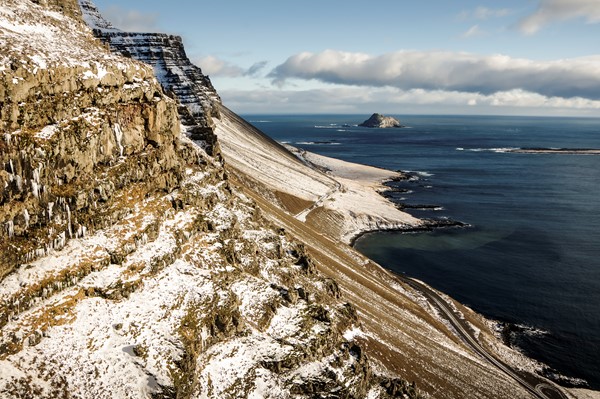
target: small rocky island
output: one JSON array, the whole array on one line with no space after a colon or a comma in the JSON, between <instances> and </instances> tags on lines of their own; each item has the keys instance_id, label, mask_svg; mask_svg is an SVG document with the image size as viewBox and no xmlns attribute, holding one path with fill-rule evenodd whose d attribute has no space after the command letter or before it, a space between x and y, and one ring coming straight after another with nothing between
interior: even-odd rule
<instances>
[{"instance_id":1,"label":"small rocky island","mask_svg":"<svg viewBox=\"0 0 600 399\"><path fill-rule=\"evenodd\" d=\"M371 117L362 123L357 126L363 127L376 128L401 128L406 126L401 125L400 121L392 117L383 115L378 113L374 113Z\"/></svg>"}]
</instances>

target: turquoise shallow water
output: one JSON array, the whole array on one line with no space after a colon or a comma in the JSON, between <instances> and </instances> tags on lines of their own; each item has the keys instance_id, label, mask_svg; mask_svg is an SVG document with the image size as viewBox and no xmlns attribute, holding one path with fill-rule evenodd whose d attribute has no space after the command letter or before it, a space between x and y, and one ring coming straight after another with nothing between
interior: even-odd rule
<instances>
[{"instance_id":1,"label":"turquoise shallow water","mask_svg":"<svg viewBox=\"0 0 600 399\"><path fill-rule=\"evenodd\" d=\"M544 362L564 375L585 379L595 390L600 388L600 156L549 154L521 154L501 152L504 148L600 148L600 119L448 116L397 116L408 129L369 129L355 127L369 115L251 116L245 118L274 138L324 155L395 170L399 169L417 172L418 180L397 183L395 187L405 192L394 193L395 200L410 204L440 205L442 210L410 210L414 216L455 219L471 224L472 228L445 230L415 234L385 233L368 234L357 241L356 248L389 269L418 278L443 291L488 317L533 328L516 337L516 342L525 353Z\"/></svg>"}]
</instances>

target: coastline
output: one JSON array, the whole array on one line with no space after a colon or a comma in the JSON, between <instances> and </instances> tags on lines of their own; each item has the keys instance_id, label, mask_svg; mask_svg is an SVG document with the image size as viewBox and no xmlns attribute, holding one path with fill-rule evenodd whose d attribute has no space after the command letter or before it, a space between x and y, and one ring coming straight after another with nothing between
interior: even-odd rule
<instances>
[{"instance_id":1,"label":"coastline","mask_svg":"<svg viewBox=\"0 0 600 399\"><path fill-rule=\"evenodd\" d=\"M219 140L223 156L229 168L242 175L244 179L253 181L267 199L274 202L301 221L310 224L318 230L345 243L349 244L355 236L367 231L407 229L423 225L422 220L398 209L394 204L379 193L387 188L383 184L395 178L404 178L403 174L371 166L357 164L315 154L290 146L277 143L223 106L220 119L215 119L216 127L215 132Z\"/></svg>"},{"instance_id":2,"label":"coastline","mask_svg":"<svg viewBox=\"0 0 600 399\"><path fill-rule=\"evenodd\" d=\"M385 184L394 181L410 181L415 179L415 175L405 171L393 171L373 166L354 163L320 155L294 147L286 145L288 149L310 166L323 171L330 176L348 186L354 183L359 186L354 189L365 199L360 210L352 209L345 209L341 206L336 209L345 210L351 215L355 217L361 213L366 213L375 218L380 217L381 221L375 222L376 227L372 229L373 223L367 223L363 225L358 224L356 230L347 232L345 243L353 247L357 240L367 234L382 232L391 232L414 233L432 231L436 229L455 228L469 228L469 224L459 221L448 219L440 219L420 218L407 214L419 221L419 223L407 225L405 221L406 207L393 201L385 194L392 189ZM372 202L376 202L381 208L368 207Z\"/></svg>"},{"instance_id":3,"label":"coastline","mask_svg":"<svg viewBox=\"0 0 600 399\"><path fill-rule=\"evenodd\" d=\"M503 324L508 329L516 326L485 317L478 312L472 311L487 322L496 340L493 355L502 358L506 357L506 352L517 352L508 356L520 359L521 364L511 365L516 369L522 367L528 370L535 378L546 379L559 387L571 397L582 399L600 399L600 391L586 389L587 384L584 380L578 381L562 375L545 364L525 354L518 346L512 345L505 339L503 332L496 331L490 326ZM428 232L440 229L457 228L468 228L473 226L462 222L446 219L420 219L422 224L415 226L410 226L397 228L387 227L369 230L361 230L354 232L348 244L355 249L356 242L365 235L381 233L396 232L407 234ZM385 183L395 180L405 181L411 178L409 173L402 171L393 172L388 170L380 169L390 174L389 178L377 181L383 189L375 189L376 193L395 206L398 206L391 199L385 196ZM308 154L308 159L318 156L321 161L319 167L327 167L327 160L339 161L334 159L302 151L304 157ZM402 276L382 266L385 270L403 281L412 279L407 276ZM418 281L425 289L437 292L434 288L424 282ZM445 294L440 293L451 301L456 301ZM355 164L358 170L364 166L359 164Z\"/></svg>"},{"instance_id":4,"label":"coastline","mask_svg":"<svg viewBox=\"0 0 600 399\"><path fill-rule=\"evenodd\" d=\"M352 178L363 184L363 189L371 191L398 209L397 204L384 195L387 187L385 183L395 180L407 181L413 178L409 173L402 171L392 171L380 168L347 162L286 146L307 163L327 173L337 179L346 178ZM578 386L575 381L569 383L569 379L557 373L546 365L526 355L517 347L511 345L504 340L501 334L490 327L502 322L487 318L479 313L472 311L487 323L495 339L493 355L511 363L516 359L520 360L510 366L516 369L523 368L528 370L535 378L544 379L551 381L563 390L577 398L596 399L600 398L600 392L586 389L582 386ZM363 229L354 231L347 243L354 248L357 241L362 237L368 234L395 232L410 234L427 232L440 229L457 228L469 228L471 225L458 221L446 219L422 219L420 225L395 227L391 225L383 225L379 228L373 229ZM407 276L400 276L384 267L380 266L402 280L411 279ZM437 292L434 288L423 282L419 282L425 289ZM381 175L372 176L367 172L373 169L378 170ZM445 294L440 293L450 301L455 301ZM345 169L340 169L339 165L343 165Z\"/></svg>"},{"instance_id":5,"label":"coastline","mask_svg":"<svg viewBox=\"0 0 600 399\"><path fill-rule=\"evenodd\" d=\"M424 222L423 225L414 227L382 229L370 230L357 232L352 238L348 245L354 248L357 241L363 237L370 234L385 233L394 233L394 232L407 234L428 232L440 229L463 228L473 227L466 223L461 222L448 219L442 219L438 220L432 219L419 219Z\"/></svg>"},{"instance_id":6,"label":"coastline","mask_svg":"<svg viewBox=\"0 0 600 399\"><path fill-rule=\"evenodd\" d=\"M422 232L450 226L429 223L401 211L389 198L385 198L382 194L388 187L384 184L394 179L406 179L406 174L389 170L344 161L311 153L290 146L277 144L277 149L263 138L243 130L249 128L239 121L233 121L226 116L217 122L217 132L227 164L246 176L253 176L260 184L255 187L263 198L271 204L279 207L300 222L304 222L325 238L332 237L347 244L354 245L358 239L366 234L385 231ZM294 213L282 205L276 195L269 198L270 193L283 192L302 200L308 204ZM496 354L509 353L516 358L526 358L528 364L535 364L534 360L505 345L494 334L493 345ZM287 157L276 157L276 151L287 151ZM425 305L424 310L435 316L434 312ZM494 332L487 326L484 331ZM388 270L379 266L384 272Z\"/></svg>"},{"instance_id":7,"label":"coastline","mask_svg":"<svg viewBox=\"0 0 600 399\"><path fill-rule=\"evenodd\" d=\"M310 167L321 171L336 181L339 189L331 192L318 205L327 210L340 213L344 216L340 237L343 242L352 246L359 237L370 232L383 231L413 231L426 230L432 228L427 220L415 217L401 210L391 201L382 194L388 189L385 183L394 180L407 180L411 177L403 172L389 170L372 166L354 163L320 155L287 145L285 146L289 150ZM310 219L309 213L303 219Z\"/></svg>"}]
</instances>

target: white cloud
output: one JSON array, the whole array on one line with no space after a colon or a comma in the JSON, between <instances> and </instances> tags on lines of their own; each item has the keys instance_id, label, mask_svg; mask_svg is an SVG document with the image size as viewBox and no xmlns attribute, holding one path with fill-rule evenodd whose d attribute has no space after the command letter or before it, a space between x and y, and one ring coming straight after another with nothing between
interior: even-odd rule
<instances>
[{"instance_id":1,"label":"white cloud","mask_svg":"<svg viewBox=\"0 0 600 399\"><path fill-rule=\"evenodd\" d=\"M202 70L204 74L208 75L217 76L236 77L243 76L244 70L240 67L229 63L225 61L209 55L194 60L194 63L199 66Z\"/></svg>"},{"instance_id":2,"label":"white cloud","mask_svg":"<svg viewBox=\"0 0 600 399\"><path fill-rule=\"evenodd\" d=\"M273 69L268 76L278 85L283 85L287 79L292 78L358 86L381 87L389 86L405 90L416 89L437 90L480 93L487 95L519 89L549 97L600 99L600 56L594 56L553 61L536 61L500 55L483 56L459 52L435 52L403 51L374 56L362 53L353 53L329 50L318 53L305 52L290 57L282 64Z\"/></svg>"},{"instance_id":3,"label":"white cloud","mask_svg":"<svg viewBox=\"0 0 600 399\"><path fill-rule=\"evenodd\" d=\"M483 31L478 24L474 25L466 31L461 35L464 38L468 38L485 35L485 31Z\"/></svg>"},{"instance_id":4,"label":"white cloud","mask_svg":"<svg viewBox=\"0 0 600 399\"><path fill-rule=\"evenodd\" d=\"M533 14L521 20L517 26L524 34L534 34L546 25L556 21L561 21L578 18L583 18L589 23L596 23L600 22L600 0L541 0L537 9Z\"/></svg>"},{"instance_id":5,"label":"white cloud","mask_svg":"<svg viewBox=\"0 0 600 399\"><path fill-rule=\"evenodd\" d=\"M256 76L261 72L267 64L267 62L263 61L255 63L250 67L245 69L241 67L210 55L195 59L194 63L200 67L204 74L214 76L229 77Z\"/></svg>"},{"instance_id":6,"label":"white cloud","mask_svg":"<svg viewBox=\"0 0 600 399\"><path fill-rule=\"evenodd\" d=\"M152 13L143 13L136 10L127 10L119 6L114 5L103 9L102 13L106 20L111 21L112 25L124 31L133 32L159 32L158 23L158 14Z\"/></svg>"},{"instance_id":7,"label":"white cloud","mask_svg":"<svg viewBox=\"0 0 600 399\"><path fill-rule=\"evenodd\" d=\"M389 87L383 88L334 87L330 88L307 90L223 90L219 92L227 106L241 113L313 113L317 111L323 113L370 113L374 112L395 113L443 113L447 114L456 113L546 115L596 115L600 110L600 101L589 100L581 98L568 98L548 97L518 89L487 95L466 92L418 89L404 90Z\"/></svg>"},{"instance_id":8,"label":"white cloud","mask_svg":"<svg viewBox=\"0 0 600 399\"><path fill-rule=\"evenodd\" d=\"M499 18L507 16L512 14L514 12L511 10L506 8L498 9L493 9L485 7L480 6L472 10L468 10L462 11L459 15L459 19L466 20L472 19L481 20L485 20L493 18Z\"/></svg>"}]
</instances>

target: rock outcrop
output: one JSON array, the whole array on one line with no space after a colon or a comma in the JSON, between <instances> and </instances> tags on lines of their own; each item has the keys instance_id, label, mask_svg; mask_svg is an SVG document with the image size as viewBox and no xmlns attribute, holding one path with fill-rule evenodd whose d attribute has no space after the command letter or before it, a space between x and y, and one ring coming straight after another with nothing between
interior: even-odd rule
<instances>
[{"instance_id":1,"label":"rock outcrop","mask_svg":"<svg viewBox=\"0 0 600 399\"><path fill-rule=\"evenodd\" d=\"M68 239L105 226L117 219L123 210L111 209L110 198L130 184L147 184L146 191L172 190L183 175L183 166L177 156L179 128L176 103L164 95L150 68L143 64L120 58L101 50L78 23L70 18L42 12L40 6L24 5L32 9L21 9L19 14L3 14L2 18L12 25L2 27L3 61L0 67L0 127L3 133L0 156L0 163L3 167L0 175L0 218L3 222L1 252L0 278L16 267L64 246ZM45 30L44 34L29 34L28 30ZM7 6L20 7L10 1Z\"/></svg>"},{"instance_id":2,"label":"rock outcrop","mask_svg":"<svg viewBox=\"0 0 600 399\"><path fill-rule=\"evenodd\" d=\"M181 37L158 33L138 33L124 32L117 29L104 19L92 2L88 0L79 0L85 21L93 28L95 35L108 44L113 51L127 57L135 59L152 66L155 73L167 93L180 103L180 113L182 120L193 140L202 141L205 149L209 154L214 155L218 152L216 136L213 134L214 126L213 118L218 118L221 101L209 78L202 73L201 69L190 61L186 54Z\"/></svg>"},{"instance_id":3,"label":"rock outcrop","mask_svg":"<svg viewBox=\"0 0 600 399\"><path fill-rule=\"evenodd\" d=\"M389 116L385 116L378 113L374 113L373 115L362 123L357 126L372 128L401 128L403 127L399 121L393 117Z\"/></svg>"}]
</instances>

